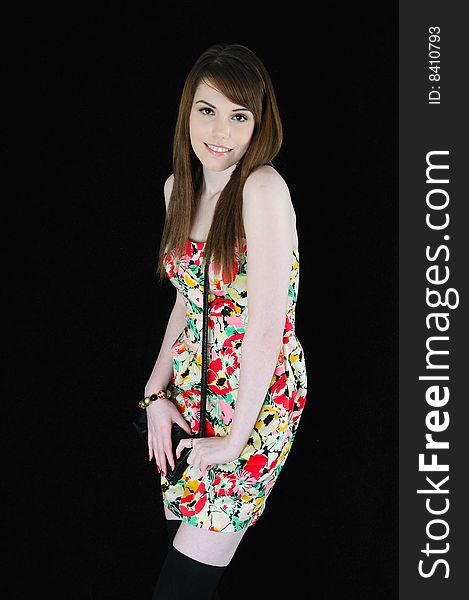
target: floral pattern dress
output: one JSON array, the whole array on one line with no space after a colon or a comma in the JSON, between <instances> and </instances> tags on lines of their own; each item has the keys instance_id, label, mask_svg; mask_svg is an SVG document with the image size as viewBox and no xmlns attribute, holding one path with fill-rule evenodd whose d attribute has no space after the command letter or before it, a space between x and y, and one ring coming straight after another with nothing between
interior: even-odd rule
<instances>
[{"instance_id":1,"label":"floral pattern dress","mask_svg":"<svg viewBox=\"0 0 469 600\"><path fill-rule=\"evenodd\" d=\"M305 360L303 349L295 334L295 311L299 282L299 255L297 249L293 253L283 340L275 370L256 423L245 447L238 459L230 463L213 465L202 478L200 468L189 465L178 482L172 486L162 474L161 487L164 505L178 518L197 527L219 532L235 532L255 524L265 509L267 499L284 465L295 437L306 399L307 379ZM241 252L236 253L238 268L236 277L230 282L218 277L212 261L209 268L208 371L206 406L206 436L226 436L229 432L236 404L243 339L248 318L247 247L245 242ZM185 255L178 259L172 252L166 257L165 267L168 278L186 300L187 324L172 346L173 376L168 387L172 393L172 400L195 434L199 431L201 389L203 288L204 268L202 261L205 242L186 241Z\"/></svg>"}]
</instances>

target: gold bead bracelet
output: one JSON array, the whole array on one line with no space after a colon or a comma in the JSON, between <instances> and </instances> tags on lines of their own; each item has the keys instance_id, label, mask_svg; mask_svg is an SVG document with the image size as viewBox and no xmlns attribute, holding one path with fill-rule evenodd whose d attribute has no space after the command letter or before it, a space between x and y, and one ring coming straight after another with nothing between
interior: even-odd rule
<instances>
[{"instance_id":1,"label":"gold bead bracelet","mask_svg":"<svg viewBox=\"0 0 469 600\"><path fill-rule=\"evenodd\" d=\"M139 401L139 408L144 409L148 407L151 403L159 399L163 399L170 398L172 393L168 390L161 390L154 394L146 397Z\"/></svg>"}]
</instances>

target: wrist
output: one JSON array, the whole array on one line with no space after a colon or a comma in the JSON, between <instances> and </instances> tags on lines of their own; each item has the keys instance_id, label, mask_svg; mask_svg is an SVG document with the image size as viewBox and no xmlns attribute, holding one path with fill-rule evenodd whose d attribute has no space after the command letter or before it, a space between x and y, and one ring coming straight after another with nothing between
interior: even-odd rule
<instances>
[{"instance_id":1,"label":"wrist","mask_svg":"<svg viewBox=\"0 0 469 600\"><path fill-rule=\"evenodd\" d=\"M247 444L249 439L249 434L247 437L243 436L240 436L235 433L228 433L228 444L230 448L234 454L239 457L245 448Z\"/></svg>"},{"instance_id":2,"label":"wrist","mask_svg":"<svg viewBox=\"0 0 469 600\"><path fill-rule=\"evenodd\" d=\"M157 402L171 398L171 391L167 389L160 389L154 393L146 396L139 401L139 407L142 409L148 408L152 403Z\"/></svg>"},{"instance_id":3,"label":"wrist","mask_svg":"<svg viewBox=\"0 0 469 600\"><path fill-rule=\"evenodd\" d=\"M150 396L157 393L162 390L166 390L171 389L171 381L165 383L160 380L150 378L145 387L144 392L144 397Z\"/></svg>"}]
</instances>

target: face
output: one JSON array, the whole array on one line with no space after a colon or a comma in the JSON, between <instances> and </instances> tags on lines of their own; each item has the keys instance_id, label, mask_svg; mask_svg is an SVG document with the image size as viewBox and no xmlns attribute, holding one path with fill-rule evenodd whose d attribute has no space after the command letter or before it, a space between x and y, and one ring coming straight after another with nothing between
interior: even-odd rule
<instances>
[{"instance_id":1,"label":"face","mask_svg":"<svg viewBox=\"0 0 469 600\"><path fill-rule=\"evenodd\" d=\"M194 97L190 115L190 137L193 150L204 167L213 171L223 171L238 163L248 148L254 129L254 116L247 108L232 102L212 86L202 82L197 88Z\"/></svg>"}]
</instances>

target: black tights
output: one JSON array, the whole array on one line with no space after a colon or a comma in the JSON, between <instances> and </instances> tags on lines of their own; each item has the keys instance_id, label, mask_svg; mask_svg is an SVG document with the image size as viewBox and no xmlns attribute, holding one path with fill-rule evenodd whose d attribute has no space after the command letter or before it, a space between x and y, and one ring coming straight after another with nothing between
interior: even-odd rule
<instances>
[{"instance_id":1,"label":"black tights","mask_svg":"<svg viewBox=\"0 0 469 600\"><path fill-rule=\"evenodd\" d=\"M180 524L180 520L170 520L166 519L169 542L169 550L161 569L153 595L152 600L187 600L190 596L200 600L219 600L220 598L216 589L218 583L226 568L226 567L209 565L193 559L179 552L173 545L173 541Z\"/></svg>"}]
</instances>

